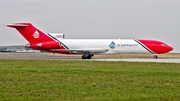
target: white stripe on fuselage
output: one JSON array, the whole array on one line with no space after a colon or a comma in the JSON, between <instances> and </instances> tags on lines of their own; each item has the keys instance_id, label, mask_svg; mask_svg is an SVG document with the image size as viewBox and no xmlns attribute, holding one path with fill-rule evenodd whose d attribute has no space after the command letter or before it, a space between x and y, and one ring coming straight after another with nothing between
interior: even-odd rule
<instances>
[{"instance_id":1,"label":"white stripe on fuselage","mask_svg":"<svg viewBox=\"0 0 180 101\"><path fill-rule=\"evenodd\" d=\"M69 48L69 50L74 50L78 49L76 50L83 49L95 49L97 48L108 49L108 51L102 54L114 54L121 53L119 54L124 53L138 53L136 54L151 53L148 51L133 39L59 39L60 41L61 42ZM115 45L114 49L110 48L110 44L113 42Z\"/></svg>"}]
</instances>

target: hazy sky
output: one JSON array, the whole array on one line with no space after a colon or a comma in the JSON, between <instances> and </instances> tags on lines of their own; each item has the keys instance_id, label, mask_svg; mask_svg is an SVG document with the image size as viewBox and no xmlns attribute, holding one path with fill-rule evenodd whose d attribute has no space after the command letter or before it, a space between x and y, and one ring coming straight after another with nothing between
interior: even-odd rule
<instances>
[{"instance_id":1,"label":"hazy sky","mask_svg":"<svg viewBox=\"0 0 180 101\"><path fill-rule=\"evenodd\" d=\"M41 30L45 32L59 32L65 34L65 38L97 38L124 38L147 39L151 39L160 40L174 47L174 51L180 51L180 0L0 0L0 45L20 45L28 43L15 29L13 29L3 26L8 23L21 22L30 22L34 25Z\"/></svg>"}]
</instances>

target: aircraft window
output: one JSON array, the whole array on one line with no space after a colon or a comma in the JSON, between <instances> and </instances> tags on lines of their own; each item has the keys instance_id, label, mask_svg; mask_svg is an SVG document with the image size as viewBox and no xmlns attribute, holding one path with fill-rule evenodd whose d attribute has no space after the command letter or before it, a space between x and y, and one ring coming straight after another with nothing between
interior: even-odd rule
<instances>
[{"instance_id":1,"label":"aircraft window","mask_svg":"<svg viewBox=\"0 0 180 101\"><path fill-rule=\"evenodd\" d=\"M160 45L162 46L168 46L164 43L162 44Z\"/></svg>"}]
</instances>

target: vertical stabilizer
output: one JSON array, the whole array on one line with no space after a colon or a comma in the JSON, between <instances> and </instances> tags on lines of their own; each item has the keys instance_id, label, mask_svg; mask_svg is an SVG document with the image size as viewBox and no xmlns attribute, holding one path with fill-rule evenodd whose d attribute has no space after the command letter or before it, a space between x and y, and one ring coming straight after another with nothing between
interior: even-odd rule
<instances>
[{"instance_id":1,"label":"vertical stabilizer","mask_svg":"<svg viewBox=\"0 0 180 101\"><path fill-rule=\"evenodd\" d=\"M7 24L7 26L12 28L16 28L26 40L30 43L36 44L39 43L46 42L55 41L57 40L55 40L47 34L34 27L31 23L16 23L12 24Z\"/></svg>"}]
</instances>

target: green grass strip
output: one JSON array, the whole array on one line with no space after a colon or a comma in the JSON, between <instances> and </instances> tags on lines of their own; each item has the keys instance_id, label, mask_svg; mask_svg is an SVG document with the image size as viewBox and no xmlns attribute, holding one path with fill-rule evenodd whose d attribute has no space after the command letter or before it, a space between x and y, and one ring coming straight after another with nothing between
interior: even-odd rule
<instances>
[{"instance_id":1,"label":"green grass strip","mask_svg":"<svg viewBox=\"0 0 180 101\"><path fill-rule=\"evenodd\" d=\"M9 101L43 101L56 100L61 101L65 100L72 101L148 101L176 101L180 100L180 64L166 63L156 63L124 62L114 62L92 61L73 61L51 60L0 60L0 100Z\"/></svg>"}]
</instances>

